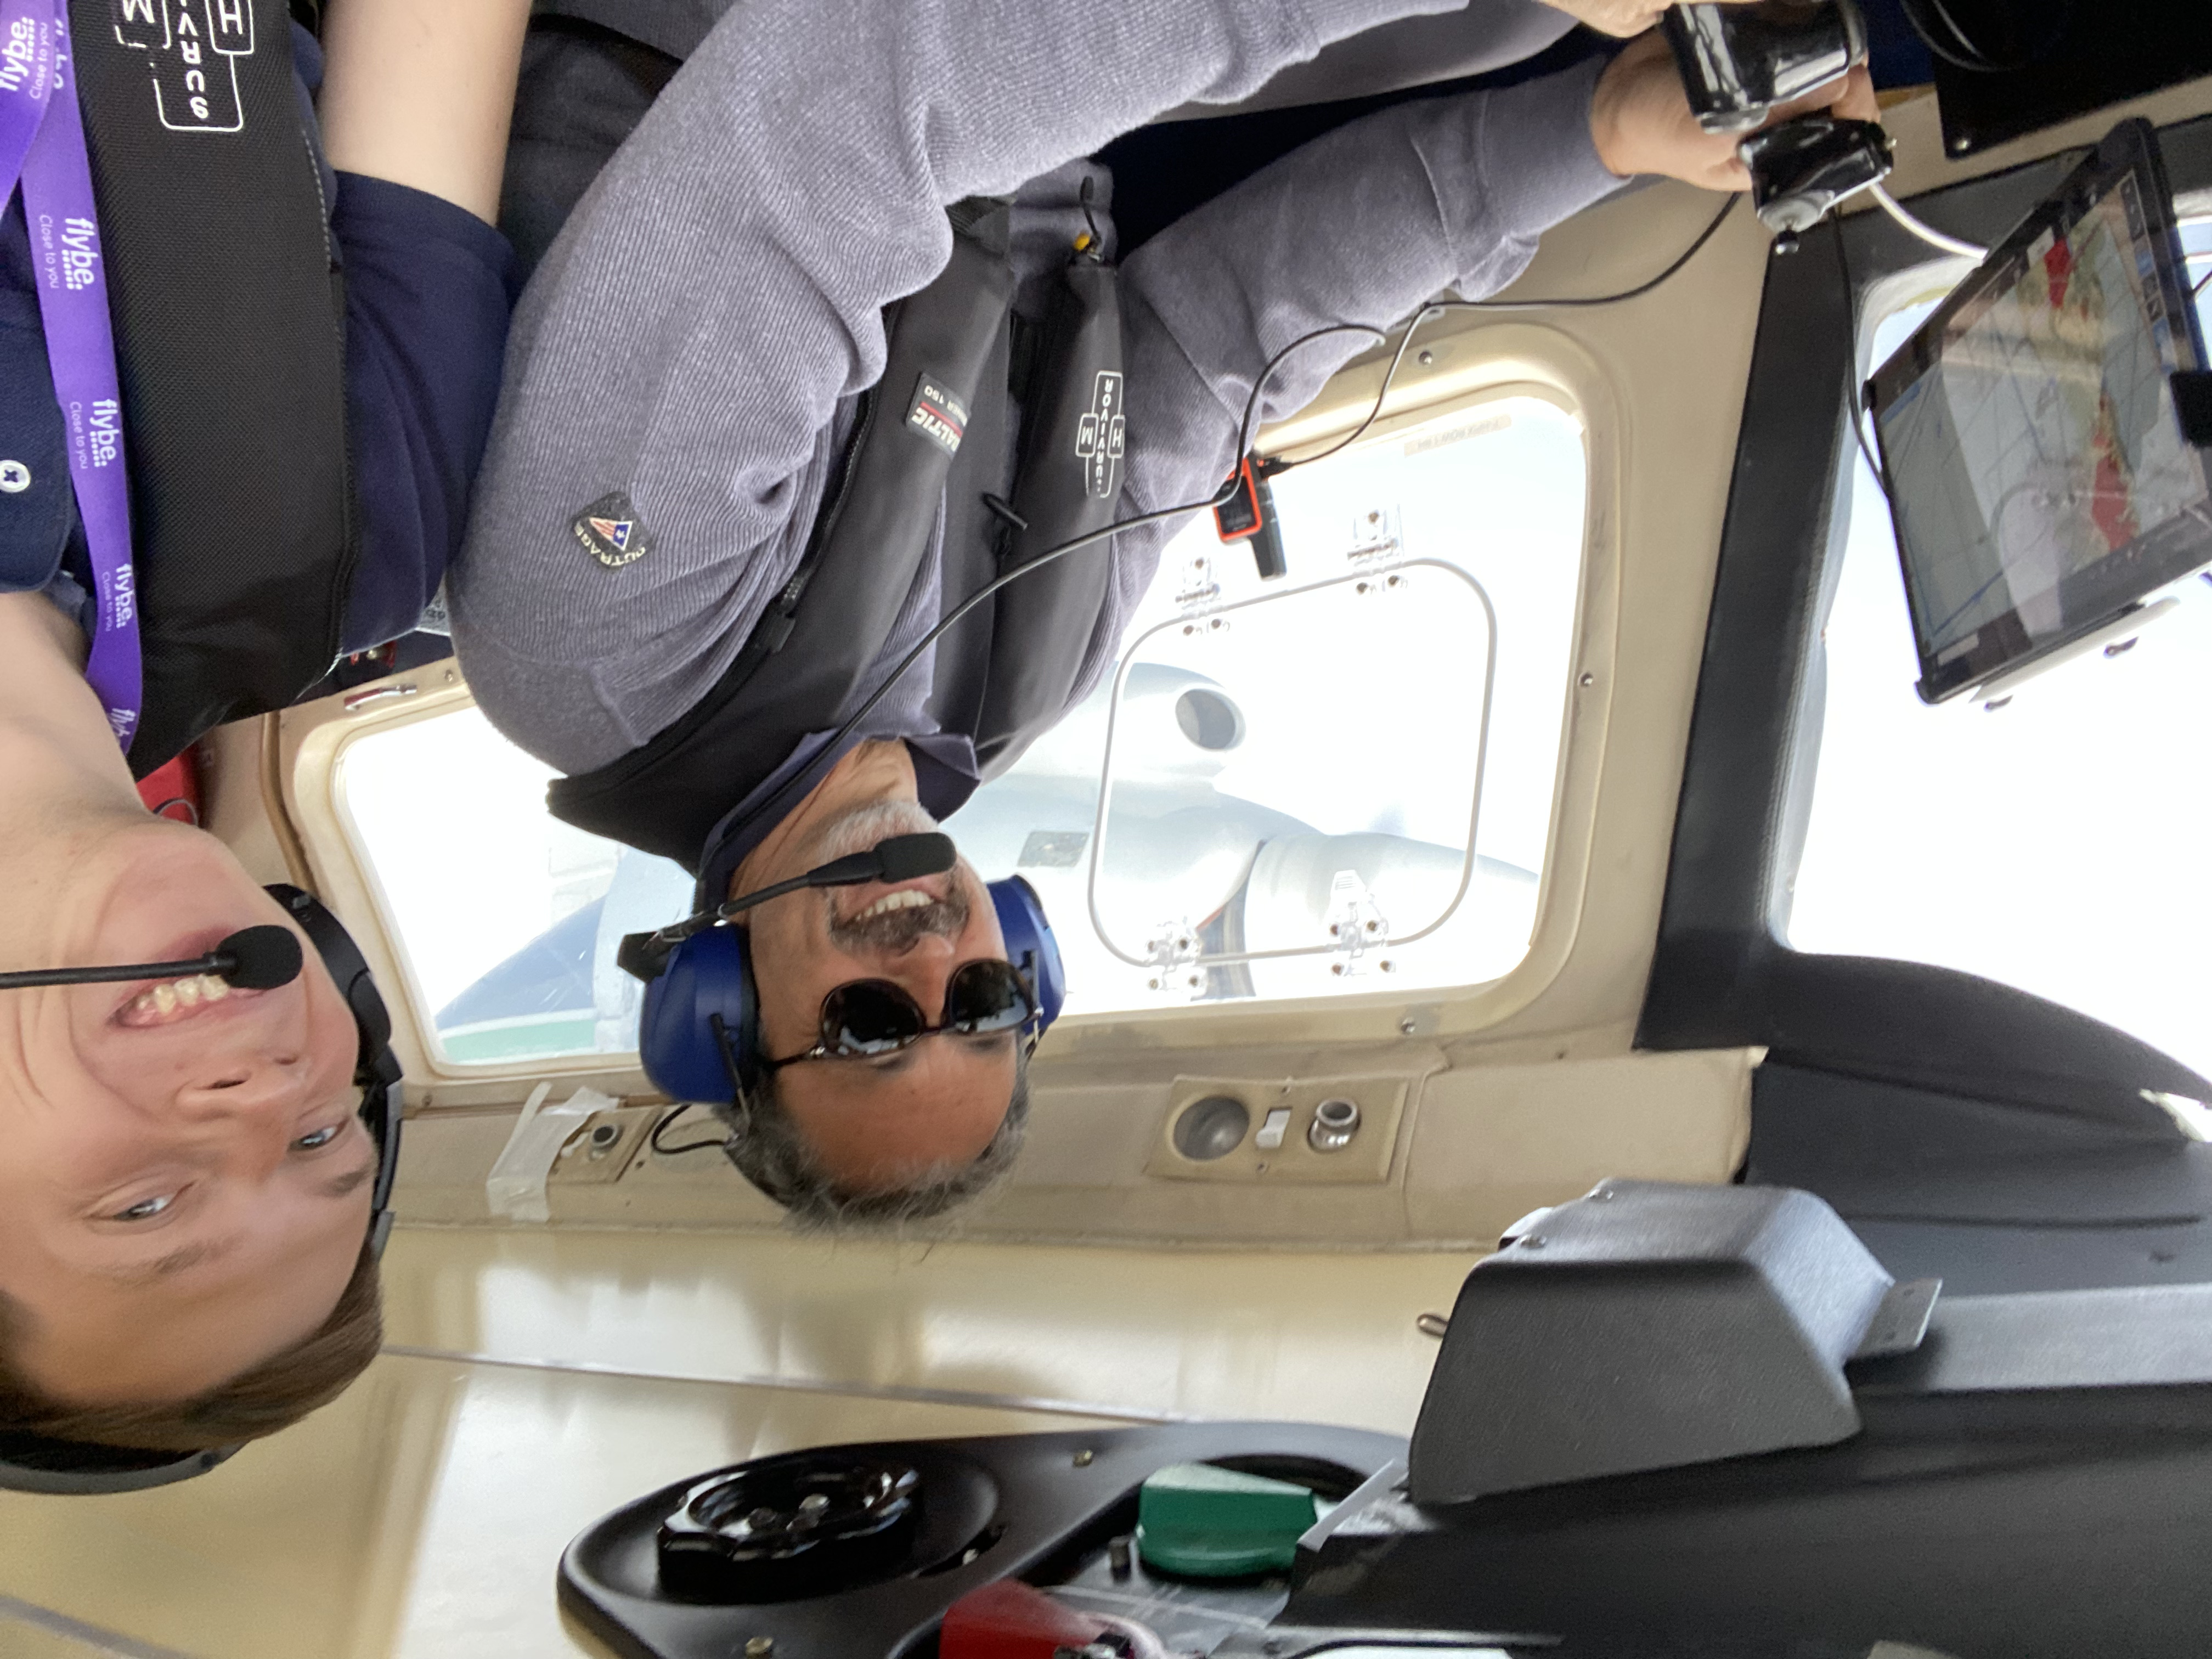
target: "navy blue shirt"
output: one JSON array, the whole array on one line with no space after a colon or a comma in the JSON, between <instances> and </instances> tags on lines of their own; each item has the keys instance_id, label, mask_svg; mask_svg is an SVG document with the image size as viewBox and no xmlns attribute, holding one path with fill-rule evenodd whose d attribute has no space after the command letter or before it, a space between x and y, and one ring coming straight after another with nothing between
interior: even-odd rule
<instances>
[{"instance_id":1,"label":"navy blue shirt","mask_svg":"<svg viewBox=\"0 0 2212 1659\"><path fill-rule=\"evenodd\" d=\"M361 519L362 545L342 649L362 651L410 631L438 586L465 532L470 485L482 457L497 398L507 328L515 289L515 257L504 235L459 207L416 190L380 179L337 173L331 198L332 238L345 270L348 429ZM52 389L20 191L0 222L0 592L45 590L84 622L88 562L66 462L62 418ZM295 69L303 96L319 79L319 56L311 38L295 27Z\"/></svg>"}]
</instances>

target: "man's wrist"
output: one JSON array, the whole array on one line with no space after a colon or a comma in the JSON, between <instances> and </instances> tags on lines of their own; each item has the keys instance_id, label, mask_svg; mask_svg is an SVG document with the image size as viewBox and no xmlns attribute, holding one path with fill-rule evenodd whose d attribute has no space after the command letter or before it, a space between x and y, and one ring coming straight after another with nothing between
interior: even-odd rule
<instances>
[{"instance_id":1,"label":"man's wrist","mask_svg":"<svg viewBox=\"0 0 2212 1659\"><path fill-rule=\"evenodd\" d=\"M1552 76L1491 93L1484 133L1484 171L1503 228L1513 235L1534 237L1613 191L1620 182L1595 145L1594 111L1601 66L1587 60Z\"/></svg>"}]
</instances>

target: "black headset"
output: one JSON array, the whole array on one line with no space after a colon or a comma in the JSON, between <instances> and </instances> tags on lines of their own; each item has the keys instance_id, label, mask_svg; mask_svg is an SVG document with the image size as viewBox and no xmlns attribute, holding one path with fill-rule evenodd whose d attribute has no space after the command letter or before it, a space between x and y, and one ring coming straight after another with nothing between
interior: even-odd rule
<instances>
[{"instance_id":1,"label":"black headset","mask_svg":"<svg viewBox=\"0 0 2212 1659\"><path fill-rule=\"evenodd\" d=\"M378 1165L366 1243L380 1257L392 1223L388 1202L397 1171L403 1070L390 1046L391 1018L362 954L340 921L313 896L296 887L276 884L266 890L313 944L354 1017L360 1039L354 1081L363 1091L359 1115L378 1148ZM0 1430L0 1490L68 1495L100 1495L139 1491L175 1483L210 1471L240 1449L235 1446L187 1453L106 1446ZM196 964L142 964L190 971ZM17 977L51 981L54 975L24 975Z\"/></svg>"}]
</instances>

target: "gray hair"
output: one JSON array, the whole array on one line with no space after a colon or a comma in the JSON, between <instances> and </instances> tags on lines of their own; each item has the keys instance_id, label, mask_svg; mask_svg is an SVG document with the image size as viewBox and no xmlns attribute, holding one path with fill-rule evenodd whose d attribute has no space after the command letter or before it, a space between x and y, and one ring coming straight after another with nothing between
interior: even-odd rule
<instances>
[{"instance_id":1,"label":"gray hair","mask_svg":"<svg viewBox=\"0 0 2212 1659\"><path fill-rule=\"evenodd\" d=\"M775 1071L765 1072L746 1089L742 1104L717 1111L732 1132L724 1152L749 1182L785 1208L787 1224L798 1232L896 1233L912 1223L933 1218L985 1195L1011 1174L1024 1139L1030 1105L1027 1044L1017 1041L1015 1079L1006 1114L990 1142L977 1158L966 1163L928 1166L905 1185L881 1193L858 1194L840 1191L778 1099Z\"/></svg>"}]
</instances>

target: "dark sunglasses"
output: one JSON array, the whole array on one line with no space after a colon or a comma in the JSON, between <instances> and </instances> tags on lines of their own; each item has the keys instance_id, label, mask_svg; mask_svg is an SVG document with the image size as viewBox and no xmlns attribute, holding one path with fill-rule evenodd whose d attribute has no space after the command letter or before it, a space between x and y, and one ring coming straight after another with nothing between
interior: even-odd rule
<instances>
[{"instance_id":1,"label":"dark sunglasses","mask_svg":"<svg viewBox=\"0 0 2212 1659\"><path fill-rule=\"evenodd\" d=\"M1012 963L1002 959L983 959L962 964L951 975L940 1022L930 1024L920 1005L904 988L891 981L871 978L836 986L822 1001L817 1045L800 1054L763 1061L769 1071L817 1059L860 1059L878 1057L905 1048L928 1036L944 1032L973 1036L1015 1031L1034 1021L1038 1007L1026 980Z\"/></svg>"}]
</instances>

